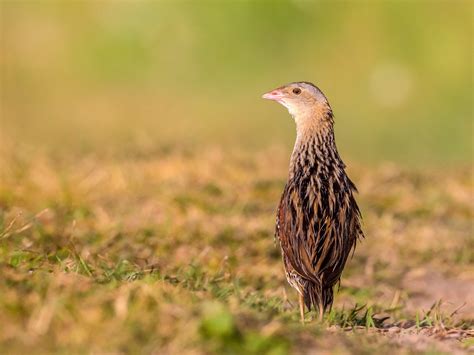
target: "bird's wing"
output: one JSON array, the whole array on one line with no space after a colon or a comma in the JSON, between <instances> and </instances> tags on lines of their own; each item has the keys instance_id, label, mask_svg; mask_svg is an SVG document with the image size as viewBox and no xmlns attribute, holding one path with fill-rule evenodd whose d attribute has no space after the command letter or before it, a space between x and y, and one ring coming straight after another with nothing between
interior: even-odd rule
<instances>
[{"instance_id":1,"label":"bird's wing","mask_svg":"<svg viewBox=\"0 0 474 355\"><path fill-rule=\"evenodd\" d=\"M311 222L303 209L303 205L298 192L294 185L289 183L285 188L279 206L277 216L276 236L279 240L282 251L293 268L302 278L310 280L318 281L318 274L313 261L316 248L313 238L308 238L306 230L311 229L309 225Z\"/></svg>"},{"instance_id":2,"label":"bird's wing","mask_svg":"<svg viewBox=\"0 0 474 355\"><path fill-rule=\"evenodd\" d=\"M344 197L340 195L336 199L332 192L330 193L320 186L318 190L310 180L301 181L297 184L288 183L285 189L280 202L277 219L277 235L282 251L291 265L298 274L305 279L317 282L323 281L328 284L335 284L339 278L348 256L355 245L356 240L361 234L359 218L360 214L351 193Z\"/></svg>"}]
</instances>

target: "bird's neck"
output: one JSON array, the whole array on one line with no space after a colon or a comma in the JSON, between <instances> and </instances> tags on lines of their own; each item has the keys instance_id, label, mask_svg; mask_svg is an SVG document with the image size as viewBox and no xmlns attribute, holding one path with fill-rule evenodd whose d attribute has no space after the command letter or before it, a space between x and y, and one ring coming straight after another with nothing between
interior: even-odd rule
<instances>
[{"instance_id":1,"label":"bird's neck","mask_svg":"<svg viewBox=\"0 0 474 355\"><path fill-rule=\"evenodd\" d=\"M289 178L291 179L297 175L307 175L319 170L314 168L324 166L334 166L338 168L344 169L344 165L341 160L337 151L334 137L333 118L332 111L328 110L311 117L295 117L297 128L297 136L290 162Z\"/></svg>"}]
</instances>

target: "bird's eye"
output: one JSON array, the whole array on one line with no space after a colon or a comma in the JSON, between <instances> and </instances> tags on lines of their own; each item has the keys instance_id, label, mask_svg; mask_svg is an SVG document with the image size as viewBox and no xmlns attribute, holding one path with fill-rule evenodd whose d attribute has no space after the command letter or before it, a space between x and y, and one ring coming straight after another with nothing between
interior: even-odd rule
<instances>
[{"instance_id":1,"label":"bird's eye","mask_svg":"<svg viewBox=\"0 0 474 355\"><path fill-rule=\"evenodd\" d=\"M301 89L297 88L295 88L291 91L296 95L299 95L301 93Z\"/></svg>"}]
</instances>

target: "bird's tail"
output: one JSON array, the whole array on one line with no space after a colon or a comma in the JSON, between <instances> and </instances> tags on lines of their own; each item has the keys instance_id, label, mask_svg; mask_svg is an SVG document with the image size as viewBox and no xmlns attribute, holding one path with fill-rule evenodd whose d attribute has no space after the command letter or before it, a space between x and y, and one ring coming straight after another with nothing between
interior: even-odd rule
<instances>
[{"instance_id":1,"label":"bird's tail","mask_svg":"<svg viewBox=\"0 0 474 355\"><path fill-rule=\"evenodd\" d=\"M303 294L304 300L306 306L310 311L313 307L315 311L318 311L321 316L325 313L331 309L333 301L333 293L334 295L333 287L323 287L320 283L312 281L307 281L304 286Z\"/></svg>"}]
</instances>

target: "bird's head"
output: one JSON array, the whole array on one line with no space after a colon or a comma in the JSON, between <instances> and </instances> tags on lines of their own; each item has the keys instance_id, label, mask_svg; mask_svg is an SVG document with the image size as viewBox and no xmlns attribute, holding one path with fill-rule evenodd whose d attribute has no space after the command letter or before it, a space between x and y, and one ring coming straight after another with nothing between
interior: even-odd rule
<instances>
[{"instance_id":1,"label":"bird's head","mask_svg":"<svg viewBox=\"0 0 474 355\"><path fill-rule=\"evenodd\" d=\"M307 82L293 82L270 91L264 94L262 98L275 101L281 104L287 108L289 112L294 118L297 124L302 123L302 121L313 120L318 118L323 119L327 116L332 120L332 111L326 98L319 88L317 88L314 84Z\"/></svg>"}]
</instances>

